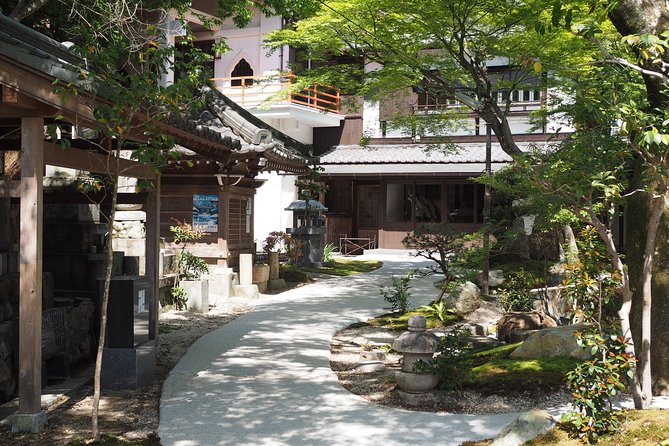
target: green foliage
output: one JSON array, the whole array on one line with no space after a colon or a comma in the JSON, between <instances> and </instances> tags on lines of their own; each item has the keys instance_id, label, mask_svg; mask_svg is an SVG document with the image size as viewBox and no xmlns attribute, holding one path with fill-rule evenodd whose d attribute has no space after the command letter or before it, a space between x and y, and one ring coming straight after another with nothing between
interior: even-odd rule
<instances>
[{"instance_id":1,"label":"green foliage","mask_svg":"<svg viewBox=\"0 0 669 446\"><path fill-rule=\"evenodd\" d=\"M431 272L437 273L444 276L447 282L453 281L454 276L449 268L450 263L453 257L463 251L465 242L464 234L453 230L447 224L439 223L424 223L416 226L413 232L408 234L403 238L402 242L406 249L415 250L415 255L435 262L436 266L431 267Z\"/></svg>"},{"instance_id":2,"label":"green foliage","mask_svg":"<svg viewBox=\"0 0 669 446\"><path fill-rule=\"evenodd\" d=\"M617 321L617 310L620 304L620 274L611 267L606 250L595 229L588 225L580 231L577 241L579 249L579 258L573 262L565 265L566 272L564 292L570 303L574 318L580 321L600 323L609 323Z\"/></svg>"},{"instance_id":3,"label":"green foliage","mask_svg":"<svg viewBox=\"0 0 669 446\"><path fill-rule=\"evenodd\" d=\"M179 285L174 285L171 289L172 302L176 309L181 310L186 308L187 298L187 292L183 287Z\"/></svg>"},{"instance_id":4,"label":"green foliage","mask_svg":"<svg viewBox=\"0 0 669 446\"><path fill-rule=\"evenodd\" d=\"M282 266L280 272L281 276L286 282L293 283L304 283L309 281L309 277L307 273L296 268L291 266Z\"/></svg>"},{"instance_id":5,"label":"green foliage","mask_svg":"<svg viewBox=\"0 0 669 446\"><path fill-rule=\"evenodd\" d=\"M315 267L299 266L298 269L305 272L311 272L319 274L326 274L336 276L345 276L373 271L381 267L383 263L379 261L367 261L343 259L342 258L324 264L323 266L316 268Z\"/></svg>"},{"instance_id":6,"label":"green foliage","mask_svg":"<svg viewBox=\"0 0 669 446\"><path fill-rule=\"evenodd\" d=\"M195 228L189 223L173 219L176 224L170 226L170 230L173 234L175 244L182 246L178 254L177 271L177 276L172 291L173 302L177 309L185 309L187 298L186 291L180 284L182 280L195 280L199 279L201 275L209 272L209 268L206 262L186 249L189 243L201 239L204 233L200 230Z\"/></svg>"},{"instance_id":7,"label":"green foliage","mask_svg":"<svg viewBox=\"0 0 669 446\"><path fill-rule=\"evenodd\" d=\"M278 48L287 45L304 48L311 61L325 60L344 55L349 62L337 64L312 64L309 72L310 82L342 87L347 94L360 94L373 100L404 93L405 89L418 86L431 98L458 100L457 105L441 110L437 109L416 120L416 114L406 113L404 120L399 117L405 110L398 110L398 116L390 120L412 128L418 135L445 134L444 129L457 127L464 114L474 111L491 123L505 121L504 115L511 102L497 97L497 90L512 90L536 87L535 81L551 62L559 60L550 42L556 41L574 51L575 37L561 27L553 29L543 35L534 32L536 23L550 11L553 2L539 0L521 3L510 1L470 3L460 0L448 3L420 0L399 3L388 0L323 1L314 14L266 36L268 46ZM488 82L485 61L504 56L519 74L508 77L496 77L494 82ZM500 140L505 151L516 153L513 142ZM363 60L380 64L375 70L365 70ZM560 62L572 57L570 52L565 54Z\"/></svg>"},{"instance_id":8,"label":"green foliage","mask_svg":"<svg viewBox=\"0 0 669 446\"><path fill-rule=\"evenodd\" d=\"M412 368L412 372L418 374L434 374L435 370L432 362L425 361L420 358L413 363Z\"/></svg>"},{"instance_id":9,"label":"green foliage","mask_svg":"<svg viewBox=\"0 0 669 446\"><path fill-rule=\"evenodd\" d=\"M612 408L611 397L625 388L625 380L632 378L636 360L626 352L626 341L624 337L612 332L599 332L595 330L576 334L577 338L582 347L588 350L594 358L579 365L567 375L567 382L573 396L573 409L563 417L563 421L568 422L577 436L586 443L594 444L602 434L620 429L621 423L619 416Z\"/></svg>"},{"instance_id":10,"label":"green foliage","mask_svg":"<svg viewBox=\"0 0 669 446\"><path fill-rule=\"evenodd\" d=\"M311 199L318 200L321 194L325 193L328 189L327 185L319 181L320 174L324 169L318 165L314 165L309 168L309 173L307 178L299 178L295 181L295 185L303 199L307 200L307 208L308 206L308 200Z\"/></svg>"},{"instance_id":11,"label":"green foliage","mask_svg":"<svg viewBox=\"0 0 669 446\"><path fill-rule=\"evenodd\" d=\"M444 321L440 320L433 312L418 307L417 309L409 310L404 313L393 312L373 318L367 321L367 324L378 327L385 327L391 330L400 332L408 330L408 319L414 315L419 315L425 317L426 323L428 329L440 328L454 324L460 320L460 316L449 312L448 314L444 316Z\"/></svg>"},{"instance_id":12,"label":"green foliage","mask_svg":"<svg viewBox=\"0 0 669 446\"><path fill-rule=\"evenodd\" d=\"M440 377L440 387L450 390L458 391L462 391L462 386L469 371L468 360L468 354L471 349L471 345L468 339L471 335L469 331L460 326L456 326L439 339L436 348L436 354L432 364L435 372Z\"/></svg>"},{"instance_id":13,"label":"green foliage","mask_svg":"<svg viewBox=\"0 0 669 446\"><path fill-rule=\"evenodd\" d=\"M289 234L282 231L272 231L266 238L263 243L263 248L267 253L274 252L285 252L292 264L296 264L298 260L302 255L302 244L299 240L295 239Z\"/></svg>"},{"instance_id":14,"label":"green foliage","mask_svg":"<svg viewBox=\"0 0 669 446\"><path fill-rule=\"evenodd\" d=\"M414 274L413 271L401 276L392 276L390 285L379 289L380 294L383 296L384 300L390 304L390 309L395 312L405 313L408 306L408 300L412 294L409 291L410 285L410 281Z\"/></svg>"},{"instance_id":15,"label":"green foliage","mask_svg":"<svg viewBox=\"0 0 669 446\"><path fill-rule=\"evenodd\" d=\"M197 280L204 274L209 272L208 264L201 258L193 254L189 251L183 251L181 255L180 261L182 269L182 279L190 279Z\"/></svg>"},{"instance_id":16,"label":"green foliage","mask_svg":"<svg viewBox=\"0 0 669 446\"><path fill-rule=\"evenodd\" d=\"M445 303L442 299L439 302L428 305L421 306L420 309L431 316L438 318L442 323L446 322L449 318L449 317L457 313L453 309L447 308Z\"/></svg>"},{"instance_id":17,"label":"green foliage","mask_svg":"<svg viewBox=\"0 0 669 446\"><path fill-rule=\"evenodd\" d=\"M537 297L531 294L530 290L541 285L542 280L531 272L521 268L516 271L508 274L505 278L503 286L499 291L499 296L498 300L503 309L508 312L519 311L528 311L532 310L532 303Z\"/></svg>"},{"instance_id":18,"label":"green foliage","mask_svg":"<svg viewBox=\"0 0 669 446\"><path fill-rule=\"evenodd\" d=\"M334 262L333 252L337 252L337 248L333 243L329 243L324 246L323 255L323 260L325 264L330 264Z\"/></svg>"}]
</instances>

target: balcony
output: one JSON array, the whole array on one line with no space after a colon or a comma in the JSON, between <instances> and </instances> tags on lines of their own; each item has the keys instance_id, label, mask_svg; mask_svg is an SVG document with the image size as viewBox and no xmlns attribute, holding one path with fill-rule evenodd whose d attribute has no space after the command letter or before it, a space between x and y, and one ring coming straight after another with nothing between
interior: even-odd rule
<instances>
[{"instance_id":1,"label":"balcony","mask_svg":"<svg viewBox=\"0 0 669 446\"><path fill-rule=\"evenodd\" d=\"M295 75L290 73L283 75L273 75L211 78L215 87L232 100L258 117L286 132L297 129L297 126L317 127L338 126L343 117L340 113L341 109L341 99L339 90L331 87L317 85L295 92Z\"/></svg>"}]
</instances>

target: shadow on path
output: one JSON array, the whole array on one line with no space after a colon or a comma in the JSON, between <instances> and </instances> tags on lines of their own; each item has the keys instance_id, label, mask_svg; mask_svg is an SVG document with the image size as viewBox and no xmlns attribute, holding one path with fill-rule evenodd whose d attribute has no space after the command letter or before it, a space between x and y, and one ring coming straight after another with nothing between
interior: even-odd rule
<instances>
[{"instance_id":1,"label":"shadow on path","mask_svg":"<svg viewBox=\"0 0 669 446\"><path fill-rule=\"evenodd\" d=\"M262 299L255 309L197 341L172 371L164 384L161 402L159 432L162 445L189 446L220 445L392 445L424 444L457 445L464 441L493 437L518 414L476 415L418 412L378 406L350 393L339 385L329 363L331 338L335 331L349 324L387 311L378 290L392 276L425 264L410 258L384 258L384 267L372 273L326 280ZM412 281L412 305L425 304L435 297L434 277Z\"/></svg>"}]
</instances>

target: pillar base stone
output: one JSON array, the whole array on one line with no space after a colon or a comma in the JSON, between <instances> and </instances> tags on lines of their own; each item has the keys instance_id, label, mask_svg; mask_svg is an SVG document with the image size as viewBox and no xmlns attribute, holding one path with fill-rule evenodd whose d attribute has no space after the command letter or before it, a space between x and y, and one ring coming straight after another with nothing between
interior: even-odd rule
<instances>
[{"instance_id":1,"label":"pillar base stone","mask_svg":"<svg viewBox=\"0 0 669 446\"><path fill-rule=\"evenodd\" d=\"M47 417L45 411L40 411L40 412L32 414L17 413L13 415L12 422L12 432L26 432L37 433L43 428L44 428L47 422Z\"/></svg>"},{"instance_id":2,"label":"pillar base stone","mask_svg":"<svg viewBox=\"0 0 669 446\"><path fill-rule=\"evenodd\" d=\"M259 289L257 285L253 284L251 285L235 285L234 290L235 296L239 297L250 298L259 298Z\"/></svg>"}]
</instances>

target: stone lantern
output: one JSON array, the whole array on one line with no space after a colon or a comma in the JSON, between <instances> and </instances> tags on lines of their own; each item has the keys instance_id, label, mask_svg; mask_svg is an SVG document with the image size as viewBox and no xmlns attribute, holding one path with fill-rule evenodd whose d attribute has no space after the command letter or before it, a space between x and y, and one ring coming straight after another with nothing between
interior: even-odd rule
<instances>
[{"instance_id":1,"label":"stone lantern","mask_svg":"<svg viewBox=\"0 0 669 446\"><path fill-rule=\"evenodd\" d=\"M326 231L324 218L320 214L328 210L320 201L306 197L305 199L293 201L285 210L293 212L293 227L285 229L293 238L300 241L302 245L302 255L298 261L299 265L312 267L321 267L323 260L323 254L325 243L325 235Z\"/></svg>"},{"instance_id":2,"label":"stone lantern","mask_svg":"<svg viewBox=\"0 0 669 446\"><path fill-rule=\"evenodd\" d=\"M436 387L438 383L438 377L431 373L418 373L414 372L414 365L419 359L427 363L431 363L436 347L438 337L432 333L426 331L426 320L423 316L414 315L409 318L408 325L408 331L400 335L393 343L393 349L403 354L402 370L396 372L396 379L399 386L403 391L411 393L421 393L428 392Z\"/></svg>"}]
</instances>

